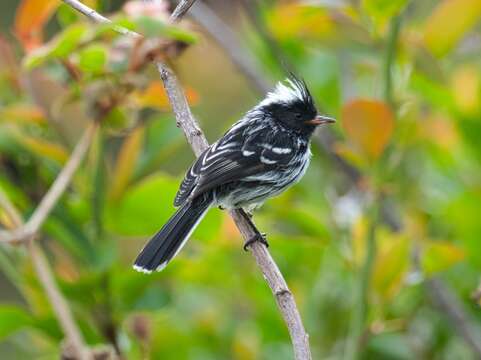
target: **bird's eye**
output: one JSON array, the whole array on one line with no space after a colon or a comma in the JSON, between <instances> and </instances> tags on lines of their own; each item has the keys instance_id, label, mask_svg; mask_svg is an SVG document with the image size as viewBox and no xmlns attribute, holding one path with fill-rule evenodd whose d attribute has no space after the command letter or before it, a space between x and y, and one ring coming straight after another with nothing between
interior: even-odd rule
<instances>
[{"instance_id":1,"label":"bird's eye","mask_svg":"<svg viewBox=\"0 0 481 360\"><path fill-rule=\"evenodd\" d=\"M301 113L295 113L295 117L298 119L301 119L302 116Z\"/></svg>"}]
</instances>

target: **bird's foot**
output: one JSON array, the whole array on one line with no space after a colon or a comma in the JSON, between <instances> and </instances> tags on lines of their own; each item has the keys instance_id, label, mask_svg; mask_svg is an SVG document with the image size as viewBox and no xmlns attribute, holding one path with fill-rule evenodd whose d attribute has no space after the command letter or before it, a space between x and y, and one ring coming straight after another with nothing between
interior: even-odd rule
<instances>
[{"instance_id":1,"label":"bird's foot","mask_svg":"<svg viewBox=\"0 0 481 360\"><path fill-rule=\"evenodd\" d=\"M245 243L243 247L244 251L248 251L249 248L252 244L256 242L260 242L266 246L267 247L269 247L269 244L266 239L266 234L264 233L260 233L255 235L247 241Z\"/></svg>"}]
</instances>

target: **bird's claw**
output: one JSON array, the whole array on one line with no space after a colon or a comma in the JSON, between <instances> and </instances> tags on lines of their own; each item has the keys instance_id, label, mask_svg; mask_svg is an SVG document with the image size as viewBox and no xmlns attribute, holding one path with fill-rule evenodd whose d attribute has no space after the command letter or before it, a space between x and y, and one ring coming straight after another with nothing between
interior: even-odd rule
<instances>
[{"instance_id":1,"label":"bird's claw","mask_svg":"<svg viewBox=\"0 0 481 360\"><path fill-rule=\"evenodd\" d=\"M249 247L254 243L256 242L260 242L266 246L267 247L269 247L269 245L266 239L266 234L264 233L260 233L255 235L247 241L245 243L243 247L244 251L248 251Z\"/></svg>"}]
</instances>

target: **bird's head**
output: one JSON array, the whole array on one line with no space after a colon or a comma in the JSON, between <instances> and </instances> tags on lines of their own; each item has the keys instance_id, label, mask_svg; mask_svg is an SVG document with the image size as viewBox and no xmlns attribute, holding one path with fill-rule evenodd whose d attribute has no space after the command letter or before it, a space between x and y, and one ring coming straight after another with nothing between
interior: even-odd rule
<instances>
[{"instance_id":1,"label":"bird's head","mask_svg":"<svg viewBox=\"0 0 481 360\"><path fill-rule=\"evenodd\" d=\"M265 99L259 104L259 108L270 115L274 120L279 122L286 127L292 129L305 135L310 136L318 125L336 122L333 118L320 115L317 110L314 102L306 83L292 74L283 82L279 82L273 91L268 93Z\"/></svg>"}]
</instances>

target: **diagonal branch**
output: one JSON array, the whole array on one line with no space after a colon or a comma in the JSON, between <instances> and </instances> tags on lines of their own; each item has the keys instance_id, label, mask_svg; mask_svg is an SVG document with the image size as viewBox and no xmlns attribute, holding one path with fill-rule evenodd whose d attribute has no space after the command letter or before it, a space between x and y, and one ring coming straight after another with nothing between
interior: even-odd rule
<instances>
[{"instance_id":1,"label":"diagonal branch","mask_svg":"<svg viewBox=\"0 0 481 360\"><path fill-rule=\"evenodd\" d=\"M308 337L303 325L293 296L276 264L265 246L255 242L250 248L255 259L274 295L283 318L287 325L291 338L296 359L309 360L311 356ZM183 91L173 71L161 62L155 62L159 71L176 119L177 125L181 128L193 150L197 156L208 147L207 141L197 122L193 116L187 102ZM255 232L243 217L239 211L232 211L231 214L245 241L251 239ZM106 18L83 5L79 6L78 1L70 0L62 0L94 21L99 22L106 22ZM176 10L170 20L174 22L179 20L186 10ZM185 6L187 2L189 8L195 1L181 1L180 6Z\"/></svg>"},{"instance_id":2,"label":"diagonal branch","mask_svg":"<svg viewBox=\"0 0 481 360\"><path fill-rule=\"evenodd\" d=\"M156 64L165 88L174 113L175 115L177 126L181 128L185 136L196 156L199 156L208 146L208 142L194 117L193 116L184 93L180 85L178 80L172 70L165 64L158 62Z\"/></svg>"},{"instance_id":3,"label":"diagonal branch","mask_svg":"<svg viewBox=\"0 0 481 360\"><path fill-rule=\"evenodd\" d=\"M15 243L27 241L36 234L47 218L66 189L79 166L84 158L97 130L98 126L98 122L92 122L87 128L73 151L71 156L66 164L59 174L50 188L43 198L31 217L25 224L12 231L0 231L0 242L6 242Z\"/></svg>"},{"instance_id":4,"label":"diagonal branch","mask_svg":"<svg viewBox=\"0 0 481 360\"><path fill-rule=\"evenodd\" d=\"M70 346L75 353L77 359L86 360L90 359L89 351L85 344L80 331L77 326L73 318L71 311L67 302L58 288L49 265L41 248L33 241L33 237L29 237L27 247L39 280L42 285L51 305L53 311L66 337ZM18 211L0 188L0 207L4 209L6 213L16 227L20 228L24 225L22 217Z\"/></svg>"},{"instance_id":5,"label":"diagonal branch","mask_svg":"<svg viewBox=\"0 0 481 360\"><path fill-rule=\"evenodd\" d=\"M175 9L171 16L171 21L175 22L181 19L186 13L194 3L197 0L181 0Z\"/></svg>"},{"instance_id":6,"label":"diagonal branch","mask_svg":"<svg viewBox=\"0 0 481 360\"><path fill-rule=\"evenodd\" d=\"M465 310L464 306L457 295L446 285L438 278L434 277L429 279L426 279L424 285L429 292L433 302L437 306L441 313L445 315L455 330L464 340L469 346L477 358L481 358L481 350L480 333L479 329L473 321L469 317Z\"/></svg>"}]
</instances>

